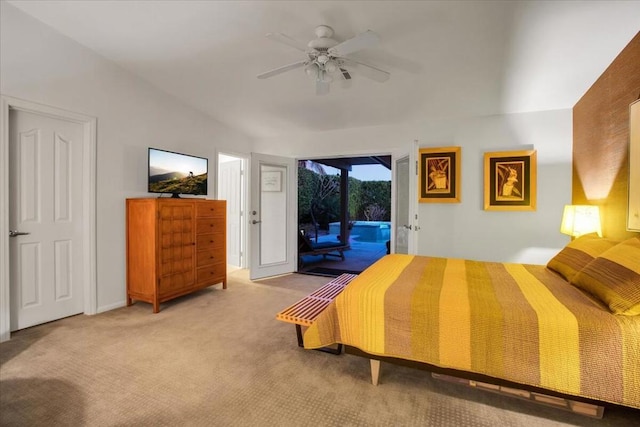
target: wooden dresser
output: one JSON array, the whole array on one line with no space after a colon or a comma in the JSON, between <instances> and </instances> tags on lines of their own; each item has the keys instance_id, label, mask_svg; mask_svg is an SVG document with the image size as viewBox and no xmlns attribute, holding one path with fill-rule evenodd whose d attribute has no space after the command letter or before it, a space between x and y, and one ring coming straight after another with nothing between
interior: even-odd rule
<instances>
[{"instance_id":1,"label":"wooden dresser","mask_svg":"<svg viewBox=\"0 0 640 427\"><path fill-rule=\"evenodd\" d=\"M134 300L144 301L153 304L153 312L158 313L160 303L221 282L226 290L226 201L220 200L155 198L126 199L127 243L127 305L131 305Z\"/></svg>"}]
</instances>

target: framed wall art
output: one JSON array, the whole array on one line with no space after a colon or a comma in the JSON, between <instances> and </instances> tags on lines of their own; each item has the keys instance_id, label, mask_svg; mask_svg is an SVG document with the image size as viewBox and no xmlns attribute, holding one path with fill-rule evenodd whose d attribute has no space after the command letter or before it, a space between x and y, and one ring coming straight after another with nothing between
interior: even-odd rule
<instances>
[{"instance_id":1,"label":"framed wall art","mask_svg":"<svg viewBox=\"0 0 640 427\"><path fill-rule=\"evenodd\" d=\"M438 148L423 148L419 149L419 202L424 203L460 203L460 177L461 147L440 147Z\"/></svg>"},{"instance_id":2,"label":"framed wall art","mask_svg":"<svg viewBox=\"0 0 640 427\"><path fill-rule=\"evenodd\" d=\"M490 152L484 153L484 210L519 211L536 211L536 193L537 171L536 151L531 149L526 151Z\"/></svg>"}]
</instances>

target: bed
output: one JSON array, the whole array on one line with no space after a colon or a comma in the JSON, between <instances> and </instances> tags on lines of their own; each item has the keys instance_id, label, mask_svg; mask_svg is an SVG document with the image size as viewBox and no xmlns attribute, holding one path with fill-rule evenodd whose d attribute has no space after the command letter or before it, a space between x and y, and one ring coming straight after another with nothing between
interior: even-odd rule
<instances>
[{"instance_id":1,"label":"bed","mask_svg":"<svg viewBox=\"0 0 640 427\"><path fill-rule=\"evenodd\" d=\"M586 399L640 408L640 237L617 243L594 235L577 238L553 258L547 266L490 262L394 254L385 256L354 279L304 333L305 348L317 348L339 343L358 349L373 357L390 357L505 380L513 383Z\"/></svg>"}]
</instances>

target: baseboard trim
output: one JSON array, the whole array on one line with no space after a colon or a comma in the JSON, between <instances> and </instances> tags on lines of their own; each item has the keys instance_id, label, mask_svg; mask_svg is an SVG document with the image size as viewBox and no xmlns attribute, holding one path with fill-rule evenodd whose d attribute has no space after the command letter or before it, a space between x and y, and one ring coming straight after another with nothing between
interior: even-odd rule
<instances>
[{"instance_id":1,"label":"baseboard trim","mask_svg":"<svg viewBox=\"0 0 640 427\"><path fill-rule=\"evenodd\" d=\"M105 312L109 311L126 306L126 302L127 301L123 300L112 304L101 306L100 305L97 309L96 314Z\"/></svg>"}]
</instances>

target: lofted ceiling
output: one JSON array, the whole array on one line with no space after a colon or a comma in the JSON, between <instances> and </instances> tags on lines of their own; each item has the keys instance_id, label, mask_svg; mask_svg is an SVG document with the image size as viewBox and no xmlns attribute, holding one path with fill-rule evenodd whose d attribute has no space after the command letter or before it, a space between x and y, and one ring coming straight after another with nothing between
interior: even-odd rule
<instances>
[{"instance_id":1,"label":"lofted ceiling","mask_svg":"<svg viewBox=\"0 0 640 427\"><path fill-rule=\"evenodd\" d=\"M107 1L103 0L61 1L9 0L11 4L196 109L252 137L263 138L287 134L406 123L447 118L571 108L639 30L640 1L242 1ZM316 95L314 82L299 68L261 81L255 77L260 73L304 59L304 53L265 37L266 33L279 32L305 43L314 38L315 26L331 25L339 42L372 29L381 39L375 47L353 53L350 57L392 73L390 79L382 84L354 73L351 82L333 81L328 95Z\"/></svg>"}]
</instances>

